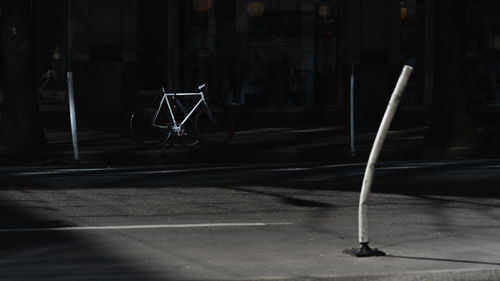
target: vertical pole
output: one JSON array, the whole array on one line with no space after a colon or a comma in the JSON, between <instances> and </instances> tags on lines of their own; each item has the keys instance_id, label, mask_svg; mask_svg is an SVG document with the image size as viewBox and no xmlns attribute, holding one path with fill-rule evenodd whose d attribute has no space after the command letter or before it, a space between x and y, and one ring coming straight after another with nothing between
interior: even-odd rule
<instances>
[{"instance_id":1,"label":"vertical pole","mask_svg":"<svg viewBox=\"0 0 500 281\"><path fill-rule=\"evenodd\" d=\"M72 66L71 64L72 56L71 52L72 48L72 30L70 21L71 19L70 15L71 9L71 5L70 0L66 0L68 1L65 1L66 6L65 9L65 27L66 31L65 38L65 62L66 72L68 72L72 71Z\"/></svg>"},{"instance_id":2,"label":"vertical pole","mask_svg":"<svg viewBox=\"0 0 500 281\"><path fill-rule=\"evenodd\" d=\"M74 98L73 81L72 72L67 72L68 95L69 103L70 118L73 148L74 156L75 161L79 161L78 141L77 136L77 126L76 122L75 105Z\"/></svg>"},{"instance_id":3,"label":"vertical pole","mask_svg":"<svg viewBox=\"0 0 500 281\"><path fill-rule=\"evenodd\" d=\"M351 64L350 85L350 126L351 152L351 156L354 157L356 152L355 149L355 133L354 114L354 64Z\"/></svg>"}]
</instances>

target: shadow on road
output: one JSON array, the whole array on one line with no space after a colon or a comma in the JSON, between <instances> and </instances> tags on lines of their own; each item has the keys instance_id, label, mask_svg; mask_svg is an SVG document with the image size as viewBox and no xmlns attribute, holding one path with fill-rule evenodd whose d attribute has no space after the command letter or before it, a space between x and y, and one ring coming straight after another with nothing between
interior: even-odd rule
<instances>
[{"instance_id":1,"label":"shadow on road","mask_svg":"<svg viewBox=\"0 0 500 281\"><path fill-rule=\"evenodd\" d=\"M500 266L500 263L494 262L474 261L467 260L449 259L436 258L422 257L403 256L393 255L387 255L387 257L392 258L404 259L417 260L433 261L442 262L464 263L472 264L491 265Z\"/></svg>"},{"instance_id":2,"label":"shadow on road","mask_svg":"<svg viewBox=\"0 0 500 281\"><path fill-rule=\"evenodd\" d=\"M274 197L280 199L281 202L292 206L299 207L303 207L326 208L334 208L333 204L311 200L302 199L295 197L293 197L275 192L267 192L259 191L247 188L241 188L233 187L235 188L227 187L223 188L237 191L246 192L263 195Z\"/></svg>"},{"instance_id":3,"label":"shadow on road","mask_svg":"<svg viewBox=\"0 0 500 281\"><path fill-rule=\"evenodd\" d=\"M70 223L62 221L48 221L35 215L36 210L26 210L21 212L13 210L12 203L1 200L0 205L0 263L2 280L138 280L165 280L165 275L160 278L153 273L144 271L137 265L114 255L81 236L69 233L36 231L37 228L75 226ZM22 229L31 229L31 231L22 231Z\"/></svg>"}]
</instances>

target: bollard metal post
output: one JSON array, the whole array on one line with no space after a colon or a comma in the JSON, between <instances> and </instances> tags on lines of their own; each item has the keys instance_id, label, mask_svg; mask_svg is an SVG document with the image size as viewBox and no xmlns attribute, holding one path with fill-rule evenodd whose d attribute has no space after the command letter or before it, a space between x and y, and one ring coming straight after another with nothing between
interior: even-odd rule
<instances>
[{"instance_id":1,"label":"bollard metal post","mask_svg":"<svg viewBox=\"0 0 500 281\"><path fill-rule=\"evenodd\" d=\"M389 128L409 78L413 69L411 66L405 65L399 78L395 88L392 94L378 131L368 160L363 181L359 204L358 220L359 234L359 242L361 246L359 249L348 249L343 252L358 257L381 256L385 255L385 253L376 249L372 249L368 246L369 242L368 229L368 198L373 180L375 166Z\"/></svg>"},{"instance_id":2,"label":"bollard metal post","mask_svg":"<svg viewBox=\"0 0 500 281\"><path fill-rule=\"evenodd\" d=\"M350 86L350 131L351 147L350 145L351 151L351 157L355 157L356 152L355 147L355 134L354 113L354 64L351 65Z\"/></svg>"},{"instance_id":3,"label":"bollard metal post","mask_svg":"<svg viewBox=\"0 0 500 281\"><path fill-rule=\"evenodd\" d=\"M74 156L75 161L79 162L79 152L78 148L77 129L76 118L75 109L74 94L73 83L73 79L72 72L67 72L67 78L68 94L69 104L70 118L71 128L72 140Z\"/></svg>"}]
</instances>

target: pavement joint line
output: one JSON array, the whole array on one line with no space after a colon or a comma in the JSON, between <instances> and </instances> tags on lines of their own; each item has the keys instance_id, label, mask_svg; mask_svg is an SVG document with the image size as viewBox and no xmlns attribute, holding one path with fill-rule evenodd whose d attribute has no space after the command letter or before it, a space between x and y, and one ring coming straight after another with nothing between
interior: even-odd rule
<instances>
[{"instance_id":1,"label":"pavement joint line","mask_svg":"<svg viewBox=\"0 0 500 281\"><path fill-rule=\"evenodd\" d=\"M256 223L215 223L193 224L170 224L148 225L134 225L112 226L86 226L64 227L36 228L20 228L0 229L0 233L27 232L38 232L61 231L69 231L92 230L122 230L145 229L164 229L169 228L173 229L178 228L203 228L226 227L249 227L268 226L291 225L295 224L291 222L286 222L266 223L258 222Z\"/></svg>"}]
</instances>

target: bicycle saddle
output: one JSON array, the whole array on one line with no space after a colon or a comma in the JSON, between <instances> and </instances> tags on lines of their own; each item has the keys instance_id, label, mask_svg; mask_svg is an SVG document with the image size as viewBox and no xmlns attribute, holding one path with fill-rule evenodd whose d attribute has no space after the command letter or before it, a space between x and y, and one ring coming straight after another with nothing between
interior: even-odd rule
<instances>
[{"instance_id":1,"label":"bicycle saddle","mask_svg":"<svg viewBox=\"0 0 500 281\"><path fill-rule=\"evenodd\" d=\"M205 86L206 88L206 83L199 85L198 88L200 90L204 88Z\"/></svg>"}]
</instances>

